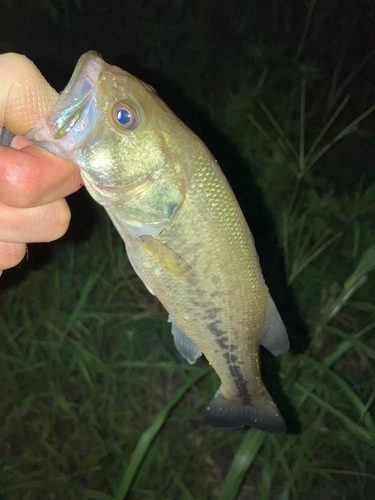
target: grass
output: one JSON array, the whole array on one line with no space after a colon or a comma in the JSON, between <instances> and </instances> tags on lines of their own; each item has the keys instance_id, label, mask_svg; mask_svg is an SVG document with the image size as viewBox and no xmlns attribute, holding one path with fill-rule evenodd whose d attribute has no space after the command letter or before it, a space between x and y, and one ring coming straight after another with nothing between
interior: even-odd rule
<instances>
[{"instance_id":1,"label":"grass","mask_svg":"<svg viewBox=\"0 0 375 500\"><path fill-rule=\"evenodd\" d=\"M176 360L166 315L156 300L148 294L128 264L121 242L102 213L90 241L76 245L58 245L54 260L2 295L1 339L2 421L0 490L7 500L37 498L119 500L125 498L243 499L252 498L316 498L316 491L330 490L329 498L344 498L345 492L355 491L358 498L367 498L375 477L374 459L375 451L373 368L375 349L373 339L375 309L368 280L362 281L374 268L373 247L367 250L344 282L322 300L319 313L310 314L312 340L308 351L296 357L289 354L282 356L280 374L284 390L294 405L302 424L302 434L274 437L257 431L215 431L203 426L203 412L217 386L217 380L208 366L191 367ZM320 273L317 259L310 259L311 245L307 244L301 256L309 261L295 280L302 287L305 272Z\"/></svg>"},{"instance_id":2,"label":"grass","mask_svg":"<svg viewBox=\"0 0 375 500\"><path fill-rule=\"evenodd\" d=\"M363 29L359 6L347 18L337 2L328 2L326 7L313 0L307 3L304 22L291 27L289 17L294 2L269 3L270 16L263 18L264 2L253 2L253 10L230 12L230 3L215 4L215 13L206 5L176 2L166 16L162 1L129 3L124 14L119 6L93 1L89 10L67 0L58 7L48 1L40 12L32 1L25 4L25 17L38 33L38 25L52 27L60 34L57 53L61 64L93 47L115 62L121 60L125 45L144 68L157 70L182 88L235 146L251 170L274 219L284 258L286 276L309 330L310 345L304 353L285 353L274 367L285 395L280 405L291 431L285 436L273 436L255 430L241 431L212 430L203 424L204 411L218 386L218 378L203 360L193 367L177 360L166 312L142 285L129 264L121 240L100 208L90 239L74 244L64 241L55 245L51 262L30 273L24 281L1 291L0 343L0 494L7 500L178 500L316 500L367 500L372 498L375 482L375 313L374 290L375 246L374 224L375 190L372 161L373 141L373 89L363 77L363 71L373 54L372 49L351 64L356 37ZM2 26L4 50L18 50L8 43L9 26ZM8 1L7 12L19 21L18 14ZM217 18L226 34L217 38ZM332 40L340 46L332 57ZM27 25L21 31L29 43ZM61 52L61 40L69 40ZM31 245L31 257L39 250ZM273 35L267 41L267 28Z\"/></svg>"}]
</instances>

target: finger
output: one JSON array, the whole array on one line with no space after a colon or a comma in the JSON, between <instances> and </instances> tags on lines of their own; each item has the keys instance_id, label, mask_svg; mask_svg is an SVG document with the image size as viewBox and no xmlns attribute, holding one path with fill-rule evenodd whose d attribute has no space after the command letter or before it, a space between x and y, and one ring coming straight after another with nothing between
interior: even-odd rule
<instances>
[{"instance_id":1,"label":"finger","mask_svg":"<svg viewBox=\"0 0 375 500\"><path fill-rule=\"evenodd\" d=\"M51 203L31 208L17 209L0 203L0 241L11 243L18 243L47 242L55 240L64 235L69 225L70 219L70 210L64 198Z\"/></svg>"},{"instance_id":2,"label":"finger","mask_svg":"<svg viewBox=\"0 0 375 500\"><path fill-rule=\"evenodd\" d=\"M19 150L0 146L0 201L12 207L26 208L47 204L64 197L78 190L82 185L82 180L77 166L74 162L60 157L33 145L29 145Z\"/></svg>"},{"instance_id":3,"label":"finger","mask_svg":"<svg viewBox=\"0 0 375 500\"><path fill-rule=\"evenodd\" d=\"M14 134L23 135L27 132L39 121L40 117L44 115L51 110L58 97L57 93L47 82L33 63L24 56L18 54L11 53L0 55L0 128L5 127Z\"/></svg>"},{"instance_id":4,"label":"finger","mask_svg":"<svg viewBox=\"0 0 375 500\"><path fill-rule=\"evenodd\" d=\"M14 243L0 242L0 277L3 270L11 268L15 266L20 263L23 259L25 255L26 251L26 243Z\"/></svg>"}]
</instances>

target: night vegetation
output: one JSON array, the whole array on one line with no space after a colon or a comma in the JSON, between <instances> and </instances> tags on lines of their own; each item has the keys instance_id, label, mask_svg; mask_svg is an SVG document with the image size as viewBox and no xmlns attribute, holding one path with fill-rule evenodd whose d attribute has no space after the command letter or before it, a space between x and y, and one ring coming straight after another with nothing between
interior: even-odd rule
<instances>
[{"instance_id":1,"label":"night vegetation","mask_svg":"<svg viewBox=\"0 0 375 500\"><path fill-rule=\"evenodd\" d=\"M292 349L277 360L263 353L264 378L286 419L289 432L284 437L253 430L214 430L204 425L204 411L218 386L218 378L203 360L193 367L177 360L166 312L141 283L128 262L122 242L105 213L82 192L71 196L72 226L65 238L51 245L29 245L29 257L19 268L5 272L0 279L1 394L0 399L0 492L6 500L120 500L124 498L150 500L310 499L331 500L372 499L375 486L375 225L375 88L373 79L375 48L375 7L370 0L352 2L275 0L233 1L123 1L46 0L42 2L3 0L0 5L0 51L26 53L60 92L66 84L80 54L94 48L109 62L122 67L152 85L177 115L206 142L229 179L252 229L267 283L288 328Z\"/></svg>"}]
</instances>

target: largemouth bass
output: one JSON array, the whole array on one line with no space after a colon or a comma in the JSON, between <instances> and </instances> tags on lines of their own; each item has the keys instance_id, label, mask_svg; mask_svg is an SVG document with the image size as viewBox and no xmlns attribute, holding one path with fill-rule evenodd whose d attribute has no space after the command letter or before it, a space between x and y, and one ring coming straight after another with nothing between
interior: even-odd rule
<instances>
[{"instance_id":1,"label":"largemouth bass","mask_svg":"<svg viewBox=\"0 0 375 500\"><path fill-rule=\"evenodd\" d=\"M150 293L155 294L168 312L177 349L192 364L203 353L220 378L221 386L206 411L206 423L215 427L236 427L248 426L275 433L285 432L285 422L260 378L259 345L265 346L273 355L287 351L289 344L285 328L263 278L252 236L234 194L216 161L201 140L176 117L151 87L123 70L105 63L96 52L88 52L80 58L70 81L53 108L27 136L38 145L78 163L85 186L94 199L104 207L124 241L130 262Z\"/></svg>"}]
</instances>

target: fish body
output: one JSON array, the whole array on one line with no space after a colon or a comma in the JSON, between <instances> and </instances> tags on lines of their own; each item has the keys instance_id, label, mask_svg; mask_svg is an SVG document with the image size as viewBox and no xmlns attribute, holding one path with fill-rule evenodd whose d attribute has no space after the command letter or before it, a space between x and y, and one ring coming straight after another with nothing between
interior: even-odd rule
<instances>
[{"instance_id":1,"label":"fish body","mask_svg":"<svg viewBox=\"0 0 375 500\"><path fill-rule=\"evenodd\" d=\"M261 379L259 359L259 344L263 345L276 356L289 348L286 331L263 278L252 236L234 194L216 161L201 140L173 114L151 87L121 69L107 64L93 51L81 57L70 81L51 112L43 118L28 135L36 144L75 161L80 167L83 180L92 197L105 208L124 241L130 262L150 292L156 295L168 312L177 349L192 364L203 352L221 380L221 386L207 410L206 423L216 427L235 427L249 426L271 432L285 432L285 423Z\"/></svg>"}]
</instances>

